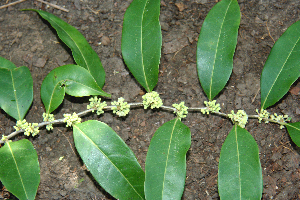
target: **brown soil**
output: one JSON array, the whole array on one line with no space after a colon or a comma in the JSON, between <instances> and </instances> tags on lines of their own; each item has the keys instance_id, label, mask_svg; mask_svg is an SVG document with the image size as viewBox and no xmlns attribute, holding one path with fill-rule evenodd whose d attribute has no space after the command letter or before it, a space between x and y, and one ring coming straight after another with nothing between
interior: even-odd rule
<instances>
[{"instance_id":1,"label":"brown soil","mask_svg":"<svg viewBox=\"0 0 300 200\"><path fill-rule=\"evenodd\" d=\"M39 93L42 80L52 69L65 64L74 63L70 52L57 37L54 30L34 12L19 10L27 8L43 9L63 19L78 29L86 38L99 56L106 71L106 84L103 90L112 94L112 99L105 99L109 102L122 96L129 102L141 102L141 88L123 63L121 52L121 36L123 15L131 1L111 0L61 0L52 2L69 9L68 13L43 5L34 1L27 1L0 11L0 56L10 60L18 66L29 66L34 82L34 101L26 117L28 122L41 122L44 109ZM256 108L260 107L259 85L262 68L274 43L287 28L299 19L300 1L290 0L239 0L241 12L241 22L232 75L227 85L216 100L222 104L222 111L228 113L232 110L243 109L249 114L254 114ZM216 4L216 0L193 0L181 1L182 5L175 5L176 1L163 0L161 8L161 20L163 39L163 45L158 86L154 89L159 92L166 106L185 101L189 107L201 107L206 97L200 86L196 71L196 44L202 24L209 10ZM71 130L57 125L51 133L42 128L39 137L29 138L38 153L41 171L41 180L36 199L113 199L94 180L88 171L83 169L83 164L75 149ZM192 135L192 144L187 156L187 174L185 190L182 199L219 199L217 187L218 162L221 147L233 124L227 119L216 116L207 117L199 113L189 113L183 123L190 127ZM270 124L260 124L255 120L250 120L246 127L256 140L259 147L264 181L263 199L300 199L299 148L292 142L285 129L280 130L278 125ZM94 115L85 116L84 120L93 119L101 120L113 128L126 142L136 155L143 168L150 140L156 130L165 122L174 118L174 114L163 111L145 111L140 108L134 110L123 120L108 112L98 117ZM293 117L293 122L300 121L299 95L289 93L277 104L268 110L272 112L283 113ZM56 113L56 118L62 118L62 114L83 111L88 103L88 98L73 98L68 95ZM12 132L15 121L0 110L0 133L7 135ZM15 198L3 189L0 199L5 197ZM21 134L13 140L25 138ZM1 0L1 6L7 1ZM63 161L58 159L64 155Z\"/></svg>"}]
</instances>

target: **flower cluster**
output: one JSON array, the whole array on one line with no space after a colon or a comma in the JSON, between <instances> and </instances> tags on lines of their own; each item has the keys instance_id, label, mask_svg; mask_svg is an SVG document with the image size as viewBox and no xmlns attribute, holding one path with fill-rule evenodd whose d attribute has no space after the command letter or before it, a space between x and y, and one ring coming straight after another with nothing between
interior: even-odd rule
<instances>
[{"instance_id":1,"label":"flower cluster","mask_svg":"<svg viewBox=\"0 0 300 200\"><path fill-rule=\"evenodd\" d=\"M219 112L221 110L220 105L221 104L216 104L216 100L212 100L214 101L208 101L210 102L204 101L204 103L206 106L206 108L202 109L201 110L202 113L205 114L209 114L211 112Z\"/></svg>"},{"instance_id":2,"label":"flower cluster","mask_svg":"<svg viewBox=\"0 0 300 200\"><path fill-rule=\"evenodd\" d=\"M179 103L181 104L175 104L171 105L175 108L176 108L176 111L173 112L176 113L178 117L178 118L182 119L180 118L185 118L188 113L188 107L184 105L184 102Z\"/></svg>"},{"instance_id":3,"label":"flower cluster","mask_svg":"<svg viewBox=\"0 0 300 200\"><path fill-rule=\"evenodd\" d=\"M96 95L95 97L89 99L90 103L91 104L87 105L87 109L93 109L92 113L93 112L95 111L93 110L97 110L97 115L99 115L105 112L103 111L104 107L108 106L107 105L105 101L101 103L101 98L98 99Z\"/></svg>"},{"instance_id":4,"label":"flower cluster","mask_svg":"<svg viewBox=\"0 0 300 200\"><path fill-rule=\"evenodd\" d=\"M66 127L70 127L81 122L81 119L74 111L73 115L69 114L63 114L64 117L63 122L66 122L67 123Z\"/></svg>"},{"instance_id":5,"label":"flower cluster","mask_svg":"<svg viewBox=\"0 0 300 200\"><path fill-rule=\"evenodd\" d=\"M280 124L280 129L283 129L284 128L284 124L286 124L286 122L291 120L291 118L287 115L277 115L277 113L274 113L274 114L270 116L270 119L275 121Z\"/></svg>"},{"instance_id":6,"label":"flower cluster","mask_svg":"<svg viewBox=\"0 0 300 200\"><path fill-rule=\"evenodd\" d=\"M115 101L110 104L114 105L114 107L110 108L114 111L112 112L115 113L120 117L125 116L129 113L130 109L130 104L129 106L127 102L124 102L124 99L125 98L121 97L117 99L119 100L117 101Z\"/></svg>"},{"instance_id":7,"label":"flower cluster","mask_svg":"<svg viewBox=\"0 0 300 200\"><path fill-rule=\"evenodd\" d=\"M150 105L151 109L156 108L158 108L162 106L163 104L161 98L160 98L158 93L154 91L153 91L149 93L146 93L146 94L142 96L143 100L144 109L147 109Z\"/></svg>"},{"instance_id":8,"label":"flower cluster","mask_svg":"<svg viewBox=\"0 0 300 200\"><path fill-rule=\"evenodd\" d=\"M232 109L231 114L228 114L228 117L233 121L231 122L235 123L237 122L240 127L244 128L248 120L248 116L244 110L238 110L236 114L235 114L233 110Z\"/></svg>"},{"instance_id":9,"label":"flower cluster","mask_svg":"<svg viewBox=\"0 0 300 200\"><path fill-rule=\"evenodd\" d=\"M54 115L53 114L43 113L43 121L46 122L51 122L55 120L54 117ZM53 128L52 124L48 124L46 127L46 128L48 131L53 130Z\"/></svg>"},{"instance_id":10,"label":"flower cluster","mask_svg":"<svg viewBox=\"0 0 300 200\"><path fill-rule=\"evenodd\" d=\"M2 136L1 141L7 141L7 136L3 135Z\"/></svg>"},{"instance_id":11,"label":"flower cluster","mask_svg":"<svg viewBox=\"0 0 300 200\"><path fill-rule=\"evenodd\" d=\"M267 123L270 121L268 120L270 116L270 113L267 111L263 109L259 110L261 111L259 113L257 108L256 110L256 114L257 112L259 117L258 118L260 124L262 120L265 120L265 123Z\"/></svg>"},{"instance_id":12,"label":"flower cluster","mask_svg":"<svg viewBox=\"0 0 300 200\"><path fill-rule=\"evenodd\" d=\"M28 123L24 118L22 121L20 120L17 121L16 126L14 126L15 130L18 131L22 129L24 130L24 135L28 136L33 135L31 136L36 136L39 132L39 130L38 123Z\"/></svg>"}]
</instances>

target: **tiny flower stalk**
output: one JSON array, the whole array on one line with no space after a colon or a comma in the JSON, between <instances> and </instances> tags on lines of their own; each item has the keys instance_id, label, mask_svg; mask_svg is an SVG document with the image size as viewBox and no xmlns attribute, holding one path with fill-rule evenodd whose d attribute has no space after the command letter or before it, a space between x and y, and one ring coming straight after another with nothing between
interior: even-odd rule
<instances>
[{"instance_id":1,"label":"tiny flower stalk","mask_svg":"<svg viewBox=\"0 0 300 200\"><path fill-rule=\"evenodd\" d=\"M113 112L114 113L116 114L120 117L126 116L129 113L130 109L130 104L129 106L127 102L124 102L124 99L124 98L122 97L118 98L118 101L115 101L110 104L115 105L111 108Z\"/></svg>"},{"instance_id":2,"label":"tiny flower stalk","mask_svg":"<svg viewBox=\"0 0 300 200\"><path fill-rule=\"evenodd\" d=\"M181 104L174 104L172 105L176 110L173 112L176 113L178 118L181 119L186 117L188 113L188 107L184 105L184 102L179 103Z\"/></svg>"},{"instance_id":3,"label":"tiny flower stalk","mask_svg":"<svg viewBox=\"0 0 300 200\"><path fill-rule=\"evenodd\" d=\"M149 107L152 109L156 108L160 108L163 104L161 98L160 98L158 93L154 91L153 91L149 93L146 93L146 94L142 96L143 100L144 109L147 109Z\"/></svg>"}]
</instances>

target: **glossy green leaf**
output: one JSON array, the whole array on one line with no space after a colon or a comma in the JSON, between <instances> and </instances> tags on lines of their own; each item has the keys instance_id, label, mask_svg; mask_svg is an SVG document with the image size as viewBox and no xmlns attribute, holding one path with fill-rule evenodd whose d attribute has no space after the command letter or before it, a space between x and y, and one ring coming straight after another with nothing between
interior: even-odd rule
<instances>
[{"instance_id":1,"label":"glossy green leaf","mask_svg":"<svg viewBox=\"0 0 300 200\"><path fill-rule=\"evenodd\" d=\"M262 171L260 162L259 157L259 150L257 145L251 134L244 129L236 125L235 125L231 131L228 135L225 141L222 146L220 156L219 162L218 181L218 187L219 193L221 200L243 199L260 200L262 196L263 185L262 182Z\"/></svg>"},{"instance_id":2,"label":"glossy green leaf","mask_svg":"<svg viewBox=\"0 0 300 200\"><path fill-rule=\"evenodd\" d=\"M145 191L146 199L153 199L157 200L168 199L181 199L183 192L185 183L186 173L186 154L191 144L191 133L188 127L184 125L178 118L167 122L164 124L157 130L150 143L149 149L147 155L145 169Z\"/></svg>"},{"instance_id":3,"label":"glossy green leaf","mask_svg":"<svg viewBox=\"0 0 300 200\"><path fill-rule=\"evenodd\" d=\"M290 87L298 78L300 74L300 64L299 60L300 54L300 20L289 27L276 42L273 47L263 69L261 77L261 108L265 109L273 105L281 99L288 91Z\"/></svg>"},{"instance_id":4,"label":"glossy green leaf","mask_svg":"<svg viewBox=\"0 0 300 200\"><path fill-rule=\"evenodd\" d=\"M137 160L134 154L121 138L106 124L95 120L90 120L74 126L73 130L73 134L76 148L83 161L97 182L109 193L114 197L121 200L136 199L134 200L144 199L144 173Z\"/></svg>"},{"instance_id":5,"label":"glossy green leaf","mask_svg":"<svg viewBox=\"0 0 300 200\"><path fill-rule=\"evenodd\" d=\"M87 69L94 78L101 89L104 85L105 81L105 72L100 60L97 54L91 47L82 34L76 29L72 26L65 22L61 19L47 12L41 10L29 9L36 12L43 18L48 21L55 30L56 30L59 37L71 50L75 61L78 65Z\"/></svg>"},{"instance_id":6,"label":"glossy green leaf","mask_svg":"<svg viewBox=\"0 0 300 200\"><path fill-rule=\"evenodd\" d=\"M110 97L110 94L105 93L97 84L93 78L90 74L85 68L75 65L69 64L71 65L66 65L58 67L53 70L47 75L43 81L41 88L41 97L45 107L47 113L50 113L56 109L62 102L64 98L65 92L72 96L81 96L100 95Z\"/></svg>"},{"instance_id":7,"label":"glossy green leaf","mask_svg":"<svg viewBox=\"0 0 300 200\"><path fill-rule=\"evenodd\" d=\"M214 6L208 14L203 23L199 37L197 47L197 63L198 75L201 85L209 100L212 100L225 86L231 74L233 66L233 57L237 42L237 38L240 21L240 9L237 0L223 0Z\"/></svg>"},{"instance_id":8,"label":"glossy green leaf","mask_svg":"<svg viewBox=\"0 0 300 200\"><path fill-rule=\"evenodd\" d=\"M21 200L34 200L36 195L37 189L40 182L40 171L37 153L36 152L31 142L25 139L13 142L7 142L0 150L0 179L5 188Z\"/></svg>"},{"instance_id":9,"label":"glossy green leaf","mask_svg":"<svg viewBox=\"0 0 300 200\"><path fill-rule=\"evenodd\" d=\"M300 146L300 122L295 122L297 123L289 123L285 125L292 140L299 148Z\"/></svg>"},{"instance_id":10,"label":"glossy green leaf","mask_svg":"<svg viewBox=\"0 0 300 200\"><path fill-rule=\"evenodd\" d=\"M161 31L161 27L159 23L160 5L160 0L134 0L127 9L124 18L122 36L122 52L123 58L127 66L133 75L140 84L144 87L147 92L151 92L156 85L158 80L159 66L161 54L162 36Z\"/></svg>"},{"instance_id":11,"label":"glossy green leaf","mask_svg":"<svg viewBox=\"0 0 300 200\"><path fill-rule=\"evenodd\" d=\"M11 62L1 57L0 58L0 107L9 115L17 120L22 120L25 116L28 110L32 103L33 99L33 81L30 72L28 68L24 66L18 68Z\"/></svg>"}]
</instances>

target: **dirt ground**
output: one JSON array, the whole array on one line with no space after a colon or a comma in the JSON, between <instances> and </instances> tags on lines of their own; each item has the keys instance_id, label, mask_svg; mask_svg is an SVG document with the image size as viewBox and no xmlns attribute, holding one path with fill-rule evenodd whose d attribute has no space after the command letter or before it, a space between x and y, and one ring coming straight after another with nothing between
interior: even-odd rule
<instances>
[{"instance_id":1,"label":"dirt ground","mask_svg":"<svg viewBox=\"0 0 300 200\"><path fill-rule=\"evenodd\" d=\"M58 38L54 30L33 11L19 11L26 8L43 9L63 19L78 29L86 38L99 56L106 71L106 83L103 90L112 94L112 99L105 99L108 103L122 96L129 102L141 102L143 92L123 62L121 52L121 36L123 15L132 0L63 0L50 2L70 9L69 13L45 5L35 1L29 1L0 10L0 56L10 60L18 66L28 66L33 76L34 101L25 119L30 122L41 122L44 108L40 98L40 87L43 79L52 69L65 64L74 63L70 51ZM260 107L260 95L259 91L260 75L264 64L274 43L287 28L299 19L300 1L294 0L238 0L241 11L241 21L232 75L226 87L216 99L221 105L222 111L228 113L232 110L243 109L249 114L255 114L255 109ZM206 97L200 86L196 69L196 50L197 40L203 22L210 9L216 4L217 0L197 0L173 1L163 0L161 4L161 14L160 19L163 37L163 45L158 86L154 89L159 92L166 106L183 101L190 107L202 107ZM88 171L84 170L82 161L75 149L71 130L59 124L51 133L42 128L38 137L30 138L37 152L41 170L41 180L36 199L114 199L99 186ZM200 113L191 113L182 121L190 128L192 135L192 143L187 155L187 165L186 184L182 199L187 200L201 199L202 200L219 199L217 184L218 161L221 147L232 126L230 120L217 116L205 116ZM285 129L280 130L278 125L270 124L260 124L255 120L249 120L246 129L253 135L259 146L264 182L263 199L276 199L280 200L299 199L300 179L300 149L290 139ZM146 155L151 138L156 130L164 123L174 118L172 113L164 111L154 111L138 108L131 111L128 117L120 119L108 111L99 117L92 115L87 116L82 120L97 119L108 124L123 138L136 155L143 169L144 168ZM300 121L299 93L289 93L278 103L268 111L291 115L293 122ZM55 113L57 119L62 118L62 114L84 111L88 102L88 98L73 98L67 95L62 105ZM15 121L0 110L0 135L12 133ZM7 192L0 183L0 199L7 198L16 199ZM26 136L20 135L13 139L18 140ZM0 0L0 5L4 5L7 0Z\"/></svg>"}]
</instances>

